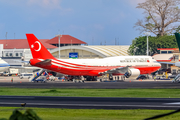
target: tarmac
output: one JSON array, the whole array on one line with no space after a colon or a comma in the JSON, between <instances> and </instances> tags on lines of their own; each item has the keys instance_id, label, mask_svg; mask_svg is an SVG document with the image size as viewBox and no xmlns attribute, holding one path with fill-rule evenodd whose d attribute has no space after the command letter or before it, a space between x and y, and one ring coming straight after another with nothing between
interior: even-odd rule
<instances>
[{"instance_id":1,"label":"tarmac","mask_svg":"<svg viewBox=\"0 0 180 120\"><path fill-rule=\"evenodd\" d=\"M85 83L75 83L71 81L67 81L57 80L57 79L54 81L47 81L46 83L36 82L29 82L29 80L27 79L21 79L17 76L11 76L7 77L1 76L0 79L0 87L8 87L27 88L87 88L94 89L92 88L111 89L117 89L136 88L151 88L149 89L158 88L174 88L178 89L180 88L180 84L178 83L172 83L172 81L170 80L154 80L152 79L144 80L126 79L125 81L119 80L121 81L108 81L104 82L92 81L85 81Z\"/></svg>"}]
</instances>

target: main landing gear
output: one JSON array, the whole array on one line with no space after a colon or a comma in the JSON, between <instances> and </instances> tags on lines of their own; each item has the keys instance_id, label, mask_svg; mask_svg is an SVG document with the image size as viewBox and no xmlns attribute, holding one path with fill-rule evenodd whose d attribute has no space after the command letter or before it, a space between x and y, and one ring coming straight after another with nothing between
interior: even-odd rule
<instances>
[{"instance_id":1,"label":"main landing gear","mask_svg":"<svg viewBox=\"0 0 180 120\"><path fill-rule=\"evenodd\" d=\"M76 76L73 78L73 82L76 83L84 83L86 78L85 78L82 76Z\"/></svg>"}]
</instances>

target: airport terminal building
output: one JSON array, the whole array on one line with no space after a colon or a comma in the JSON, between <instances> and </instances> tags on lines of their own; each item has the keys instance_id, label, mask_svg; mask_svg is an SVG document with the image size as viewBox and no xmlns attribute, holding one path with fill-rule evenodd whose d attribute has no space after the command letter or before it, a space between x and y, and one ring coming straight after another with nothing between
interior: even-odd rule
<instances>
[{"instance_id":1,"label":"airport terminal building","mask_svg":"<svg viewBox=\"0 0 180 120\"><path fill-rule=\"evenodd\" d=\"M179 62L180 60L180 56L179 49L177 48L158 48L158 49L160 53L161 54L156 54L152 56L156 61L161 62L161 69L172 69L170 70L174 73L179 73L180 71L180 69L177 67L171 64L165 64L168 63L172 63Z\"/></svg>"}]
</instances>

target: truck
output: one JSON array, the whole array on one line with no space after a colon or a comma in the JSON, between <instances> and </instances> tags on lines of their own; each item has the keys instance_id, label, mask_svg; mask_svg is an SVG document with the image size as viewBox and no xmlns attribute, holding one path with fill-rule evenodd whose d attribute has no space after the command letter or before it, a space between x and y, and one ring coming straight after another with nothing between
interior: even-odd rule
<instances>
[{"instance_id":1,"label":"truck","mask_svg":"<svg viewBox=\"0 0 180 120\"><path fill-rule=\"evenodd\" d=\"M18 69L10 68L9 67L8 71L4 71L3 74L5 76L10 76L18 74Z\"/></svg>"}]
</instances>

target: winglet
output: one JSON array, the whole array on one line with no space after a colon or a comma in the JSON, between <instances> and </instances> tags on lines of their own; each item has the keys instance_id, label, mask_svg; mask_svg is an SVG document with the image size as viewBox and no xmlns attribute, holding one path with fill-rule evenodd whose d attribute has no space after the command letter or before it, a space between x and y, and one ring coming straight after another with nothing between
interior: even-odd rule
<instances>
[{"instance_id":1,"label":"winglet","mask_svg":"<svg viewBox=\"0 0 180 120\"><path fill-rule=\"evenodd\" d=\"M34 34L26 34L29 45L29 47L31 51L33 58L42 59L54 59L54 57L52 55L43 45L35 36Z\"/></svg>"},{"instance_id":2,"label":"winglet","mask_svg":"<svg viewBox=\"0 0 180 120\"><path fill-rule=\"evenodd\" d=\"M174 33L176 38L177 44L178 42L179 52L180 50L180 34L178 33Z\"/></svg>"}]
</instances>

